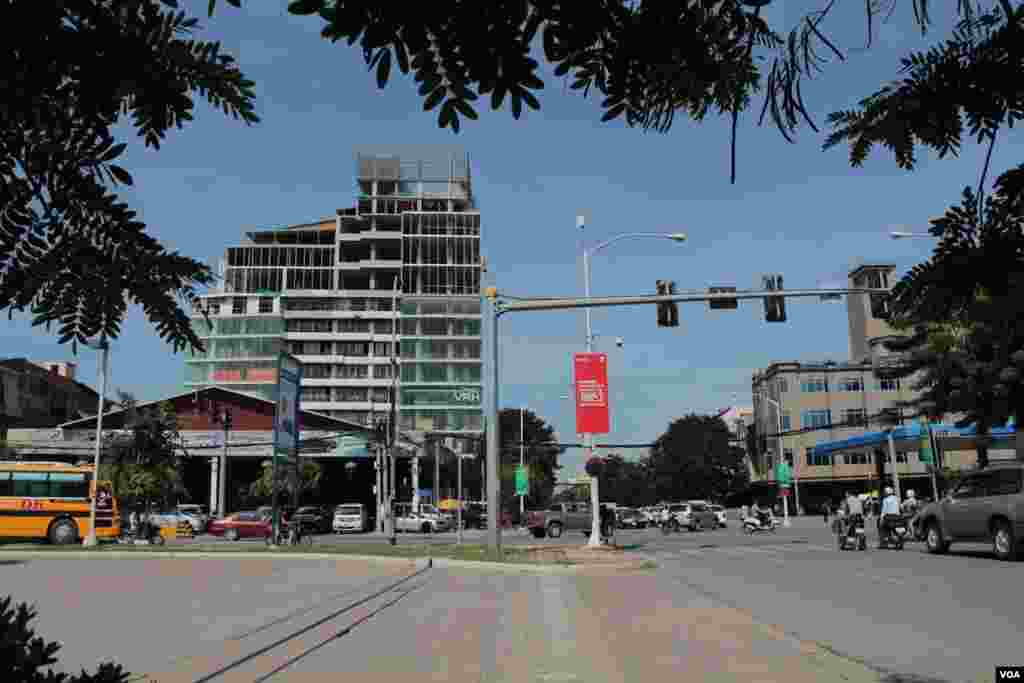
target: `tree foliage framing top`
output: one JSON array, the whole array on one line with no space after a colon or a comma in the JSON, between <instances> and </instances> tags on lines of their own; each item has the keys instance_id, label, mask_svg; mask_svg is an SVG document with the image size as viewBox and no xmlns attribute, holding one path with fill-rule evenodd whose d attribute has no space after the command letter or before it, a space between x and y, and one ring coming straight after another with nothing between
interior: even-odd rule
<instances>
[{"instance_id":1,"label":"tree foliage framing top","mask_svg":"<svg viewBox=\"0 0 1024 683\"><path fill-rule=\"evenodd\" d=\"M117 338L129 302L139 303L160 334L176 351L187 346L203 348L180 304L194 302L197 288L214 280L208 266L169 250L145 232L145 226L110 188L133 184L129 172L115 163L127 145L115 140L111 128L127 115L146 146L157 149L171 127L181 128L193 118L193 92L245 124L256 124L253 83L245 79L230 56L221 54L219 44L191 39L199 21L177 10L177 0L79 0L61 3L12 0L0 4L0 53L5 67L0 98L0 308L10 314L31 310L34 325L58 323L60 344L72 341L72 347L95 335Z\"/></svg>"},{"instance_id":2,"label":"tree foliage framing top","mask_svg":"<svg viewBox=\"0 0 1024 683\"><path fill-rule=\"evenodd\" d=\"M519 120L524 108L541 109L535 92L545 87L530 49L540 34L544 59L554 67L555 76L571 78L570 88L587 96L592 90L600 94L603 123L624 116L628 126L665 133L671 128L678 111L699 122L712 110L732 116L732 179L735 183L736 116L751 106L754 94L764 91L760 122L768 115L788 142L802 121L818 130L805 105L801 82L820 73L830 58L847 59L842 49L827 35L824 23L838 3L828 0L821 9L807 14L786 34L773 30L759 14L771 0L610 0L584 3L540 0L508 2L496 0L440 0L416 8L357 0L292 0L288 10L295 15L319 15L325 23L321 36L331 41L359 42L366 64L375 71L378 87L385 88L395 64L403 74L414 73L425 112L439 107L438 126L459 132L461 116L474 121L479 117L473 102L490 93L490 109L499 110L507 95L513 117ZM931 25L930 0L864 0L868 48L873 42L876 22L889 20L898 5L911 4L917 27L923 32ZM958 16L971 19L976 13L968 0L957 0Z\"/></svg>"}]
</instances>

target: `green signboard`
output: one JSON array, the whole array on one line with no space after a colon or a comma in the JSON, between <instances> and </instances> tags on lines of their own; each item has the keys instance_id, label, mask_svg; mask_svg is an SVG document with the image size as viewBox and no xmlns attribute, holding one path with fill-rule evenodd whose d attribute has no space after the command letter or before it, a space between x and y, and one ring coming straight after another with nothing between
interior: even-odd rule
<instances>
[{"instance_id":1,"label":"green signboard","mask_svg":"<svg viewBox=\"0 0 1024 683\"><path fill-rule=\"evenodd\" d=\"M780 462L776 464L775 471L775 477L777 485L782 488L787 488L791 486L792 482L792 473L789 464L785 462Z\"/></svg>"},{"instance_id":2,"label":"green signboard","mask_svg":"<svg viewBox=\"0 0 1024 683\"><path fill-rule=\"evenodd\" d=\"M525 466L519 465L516 470L515 479L516 495L523 496L529 494L529 482L527 470Z\"/></svg>"},{"instance_id":3,"label":"green signboard","mask_svg":"<svg viewBox=\"0 0 1024 683\"><path fill-rule=\"evenodd\" d=\"M927 417L922 416L918 419L921 426L921 433L919 449L919 457L921 462L927 464L934 464L934 456L931 445L931 437L929 421Z\"/></svg>"}]
</instances>

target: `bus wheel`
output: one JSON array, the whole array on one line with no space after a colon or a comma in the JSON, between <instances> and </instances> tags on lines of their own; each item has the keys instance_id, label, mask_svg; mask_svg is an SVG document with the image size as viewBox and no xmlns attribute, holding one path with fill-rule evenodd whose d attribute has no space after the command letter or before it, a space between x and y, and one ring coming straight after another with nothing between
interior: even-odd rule
<instances>
[{"instance_id":1,"label":"bus wheel","mask_svg":"<svg viewBox=\"0 0 1024 683\"><path fill-rule=\"evenodd\" d=\"M68 519L60 519L53 523L50 528L48 533L48 537L51 543L55 545L64 545L71 544L77 541L78 537L78 529L74 522Z\"/></svg>"}]
</instances>

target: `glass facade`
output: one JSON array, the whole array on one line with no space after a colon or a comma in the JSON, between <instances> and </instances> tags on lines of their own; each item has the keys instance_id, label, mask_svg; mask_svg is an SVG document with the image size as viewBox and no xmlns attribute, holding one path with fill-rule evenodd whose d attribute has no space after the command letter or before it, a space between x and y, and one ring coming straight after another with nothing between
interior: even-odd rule
<instances>
[{"instance_id":1,"label":"glass facade","mask_svg":"<svg viewBox=\"0 0 1024 683\"><path fill-rule=\"evenodd\" d=\"M193 318L193 326L206 348L202 351L186 351L185 384L188 388L222 385L238 391L273 400L277 382L277 358L283 347L282 335L285 329L284 321L280 314L268 313L250 316L244 314L213 318L207 321L200 317ZM253 298L254 310L267 310L266 302ZM250 301L239 302L244 312L250 309Z\"/></svg>"}]
</instances>

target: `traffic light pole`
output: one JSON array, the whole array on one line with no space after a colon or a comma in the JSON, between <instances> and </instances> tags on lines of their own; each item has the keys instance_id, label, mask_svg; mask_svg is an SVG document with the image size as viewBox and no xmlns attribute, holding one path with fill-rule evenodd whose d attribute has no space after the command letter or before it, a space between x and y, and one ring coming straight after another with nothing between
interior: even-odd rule
<instances>
[{"instance_id":1,"label":"traffic light pole","mask_svg":"<svg viewBox=\"0 0 1024 683\"><path fill-rule=\"evenodd\" d=\"M496 555L500 553L501 545L498 508L499 504L498 456L499 442L498 427L500 374L499 370L499 322L502 314L519 311L564 310L583 308L642 305L678 302L705 302L717 300L762 299L766 297L779 297L792 298L815 297L825 300L843 295L856 294L888 294L890 290L882 288L816 289L794 290L748 290L714 294L697 290L661 296L640 296L525 299L505 300L500 298L496 287L488 287L482 292L483 298L490 299L492 306L492 324L490 329L492 390L488 420L491 427L487 432L486 475L487 500L489 510L487 535L489 550Z\"/></svg>"}]
</instances>

